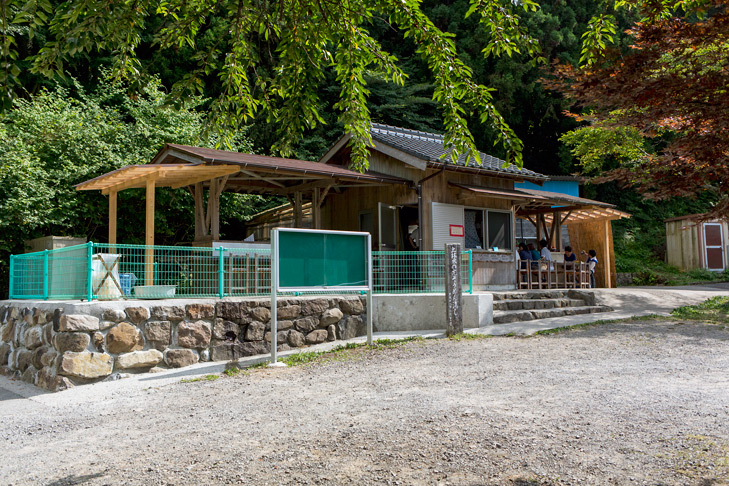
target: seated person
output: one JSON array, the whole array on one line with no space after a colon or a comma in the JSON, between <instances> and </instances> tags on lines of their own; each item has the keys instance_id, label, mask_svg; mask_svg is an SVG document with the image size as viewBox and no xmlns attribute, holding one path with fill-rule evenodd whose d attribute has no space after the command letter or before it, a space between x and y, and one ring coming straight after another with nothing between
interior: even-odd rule
<instances>
[{"instance_id":1,"label":"seated person","mask_svg":"<svg viewBox=\"0 0 729 486\"><path fill-rule=\"evenodd\" d=\"M532 254L528 251L527 251L525 243L521 242L523 243L519 243L518 248L518 256L522 263L521 264L521 268L526 268L526 261L532 259Z\"/></svg>"},{"instance_id":2,"label":"seated person","mask_svg":"<svg viewBox=\"0 0 729 486\"><path fill-rule=\"evenodd\" d=\"M576 261L577 257L575 253L573 253L572 248L571 246L567 246L565 247L564 258L564 262L569 262Z\"/></svg>"},{"instance_id":3,"label":"seated person","mask_svg":"<svg viewBox=\"0 0 729 486\"><path fill-rule=\"evenodd\" d=\"M540 255L543 260L551 262L552 260L551 252L548 246L547 240L546 239L542 239L539 243L540 247Z\"/></svg>"},{"instance_id":4,"label":"seated person","mask_svg":"<svg viewBox=\"0 0 729 486\"><path fill-rule=\"evenodd\" d=\"M531 254L531 260L535 260L537 261L541 259L541 255L540 255L539 251L537 251L533 243L529 243L527 249L528 247L528 250Z\"/></svg>"}]
</instances>

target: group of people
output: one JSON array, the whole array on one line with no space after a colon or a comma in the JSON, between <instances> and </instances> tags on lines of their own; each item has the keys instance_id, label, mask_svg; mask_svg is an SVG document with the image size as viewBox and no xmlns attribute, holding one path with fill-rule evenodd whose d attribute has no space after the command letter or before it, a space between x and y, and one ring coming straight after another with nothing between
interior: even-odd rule
<instances>
[{"instance_id":1,"label":"group of people","mask_svg":"<svg viewBox=\"0 0 729 486\"><path fill-rule=\"evenodd\" d=\"M518 244L518 258L523 261L533 261L531 262L543 261L550 262L550 267L552 264L552 255L546 239L542 239L539 243L539 249L538 251L533 243L527 244L523 242ZM595 277L595 272L598 262L595 250L591 249L586 253L583 249L581 253L585 258L585 262L588 266L590 277L590 288L596 288ZM564 261L569 262L577 261L577 256L572 250L572 246L565 246Z\"/></svg>"}]
</instances>

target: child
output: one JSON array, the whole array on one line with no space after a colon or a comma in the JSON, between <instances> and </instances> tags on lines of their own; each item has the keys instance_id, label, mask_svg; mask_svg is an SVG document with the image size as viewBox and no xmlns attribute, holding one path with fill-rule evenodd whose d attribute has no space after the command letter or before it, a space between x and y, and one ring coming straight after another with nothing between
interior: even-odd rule
<instances>
[{"instance_id":1,"label":"child","mask_svg":"<svg viewBox=\"0 0 729 486\"><path fill-rule=\"evenodd\" d=\"M590 288L596 288L595 276L595 270L598 263L598 259L596 257L596 251L591 249L588 253L589 257L585 260L588 265L588 268L590 272ZM584 249L580 254L585 254Z\"/></svg>"}]
</instances>

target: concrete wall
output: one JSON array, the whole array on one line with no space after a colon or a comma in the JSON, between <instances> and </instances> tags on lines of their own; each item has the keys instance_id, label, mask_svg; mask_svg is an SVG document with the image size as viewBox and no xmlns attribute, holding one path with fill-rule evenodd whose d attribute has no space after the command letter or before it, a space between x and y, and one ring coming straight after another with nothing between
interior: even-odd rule
<instances>
[{"instance_id":1,"label":"concrete wall","mask_svg":"<svg viewBox=\"0 0 729 486\"><path fill-rule=\"evenodd\" d=\"M436 294L410 295L388 294L373 295L373 312L374 330L378 332L389 331L441 330L446 328L445 296ZM493 324L493 298L491 294L463 294L463 312L464 328L477 328Z\"/></svg>"}]
</instances>

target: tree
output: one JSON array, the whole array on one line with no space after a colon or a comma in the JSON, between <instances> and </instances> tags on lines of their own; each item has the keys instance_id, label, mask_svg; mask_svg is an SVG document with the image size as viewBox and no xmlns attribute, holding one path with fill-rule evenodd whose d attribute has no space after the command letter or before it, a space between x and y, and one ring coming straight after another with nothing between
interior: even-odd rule
<instances>
[{"instance_id":1,"label":"tree","mask_svg":"<svg viewBox=\"0 0 729 486\"><path fill-rule=\"evenodd\" d=\"M729 122L727 115L729 99L729 6L721 0L653 0L638 3L643 18L629 30L634 44L626 51L607 47L615 29L608 16L593 20L585 38L581 67L563 64L556 67L558 81L552 85L576 101L586 111L582 117L589 125L563 137L583 163L594 168L596 160L609 159L615 163L601 180L614 180L636 187L647 198L692 197L710 193L716 201L709 215L724 217L729 213ZM621 7L628 2L615 2Z\"/></svg>"},{"instance_id":2,"label":"tree","mask_svg":"<svg viewBox=\"0 0 729 486\"><path fill-rule=\"evenodd\" d=\"M385 24L413 42L416 51L427 64L434 88L432 97L443 119L446 143L454 149L454 154L477 151L466 118L472 113L490 128L511 162L521 165L522 144L495 107L491 89L474 81L472 70L459 59L452 36L438 29L421 9L419 0L368 0L364 2L315 0L269 2L262 0L214 0L120 1L69 0L54 7L49 0L3 2L3 18L0 27L0 54L4 64L0 70L0 89L9 100L14 96L22 70L27 64L33 72L63 76L68 63L97 52L110 55L116 75L136 79L145 70L139 52L154 51L173 55L181 49L189 51L195 67L173 87L177 100L201 91L207 82L219 83L219 96L211 103L211 121L226 133L250 122L257 113L264 113L268 122L277 124L281 132L275 149L285 155L290 154L306 129L311 129L323 121L317 89L326 70L334 72L339 90L334 108L338 113L338 120L352 136L350 143L355 165L364 169L371 138L369 133L370 113L366 103L370 92L366 79L369 74L402 85L406 77L397 60L369 33L375 24ZM482 50L487 57L525 53L537 58L540 47L520 23L519 10L534 11L538 5L532 0L471 0L467 14L477 17L489 40ZM39 52L24 55L19 45L38 41ZM149 25L159 26L149 44L144 36ZM216 42L201 43L202 38Z\"/></svg>"},{"instance_id":3,"label":"tree","mask_svg":"<svg viewBox=\"0 0 729 486\"><path fill-rule=\"evenodd\" d=\"M103 82L90 94L78 86L73 91L66 89L44 90L27 100L18 100L0 116L0 270L5 273L8 253L24 253L24 240L51 234L86 237L98 241L106 241L108 203L99 193L76 191L74 185L125 165L147 163L165 142L214 146L217 139L199 137L204 125L204 116L193 109L201 100L192 98L178 110L165 105L165 97L157 81L150 81L133 100L126 95L126 85ZM160 188L158 192L155 230L161 244L192 240L194 204L191 196L185 192ZM142 243L144 239L144 198L139 191L129 190L119 193L119 237L126 243ZM258 196L224 194L221 210L222 223L240 221L271 205ZM232 137L241 149L249 148L244 136Z\"/></svg>"}]
</instances>

